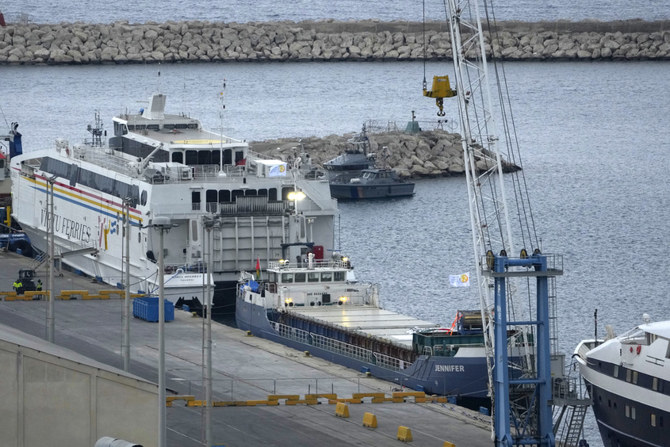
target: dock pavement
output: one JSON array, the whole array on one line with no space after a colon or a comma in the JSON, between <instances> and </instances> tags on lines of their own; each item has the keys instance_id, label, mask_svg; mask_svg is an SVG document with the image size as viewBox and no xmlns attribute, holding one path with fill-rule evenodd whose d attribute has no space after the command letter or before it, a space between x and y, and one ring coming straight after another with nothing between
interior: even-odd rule
<instances>
[{"instance_id":1,"label":"dock pavement","mask_svg":"<svg viewBox=\"0 0 670 447\"><path fill-rule=\"evenodd\" d=\"M251 336L237 328L214 322L212 328L213 350L213 403L222 405L212 408L212 437L216 446L304 446L327 445L350 446L399 446L399 427L407 427L411 430L412 445L443 447L446 441L458 446L482 447L491 445L489 418L473 411L443 402L419 402L411 397L393 403L388 399L382 403L372 403L370 398L352 399L356 393L382 393L389 397L402 390L398 386L266 340ZM167 399L176 398L167 409L167 443L169 447L192 447L204 445L204 408L197 402L204 401L203 374L203 347L204 320L190 313L176 309L174 320L165 325ZM121 356L123 300L112 294L110 299L75 299L55 301L55 343L114 367L123 369L123 360ZM131 352L130 373L157 383L158 347L158 325L132 317L130 324ZM11 301L0 300L0 323L46 339L47 300ZM19 269L33 268L35 260L9 252L0 252L0 291L11 291ZM64 271L55 280L56 296L63 290L88 290L92 296L111 287L87 277ZM337 417L335 401L320 397L317 403L305 404L305 395L335 395L340 399L351 399L347 405L348 417ZM377 421L377 428L363 427L364 413L371 413ZM47 289L46 270L42 265L35 271ZM300 404L286 400L285 396L299 396Z\"/></svg>"}]
</instances>

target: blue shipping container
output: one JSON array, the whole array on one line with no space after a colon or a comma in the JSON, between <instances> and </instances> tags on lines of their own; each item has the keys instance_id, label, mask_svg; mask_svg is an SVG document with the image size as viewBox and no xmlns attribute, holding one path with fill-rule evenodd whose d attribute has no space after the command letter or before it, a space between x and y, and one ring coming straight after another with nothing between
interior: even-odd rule
<instances>
[{"instance_id":1,"label":"blue shipping container","mask_svg":"<svg viewBox=\"0 0 670 447\"><path fill-rule=\"evenodd\" d=\"M158 322L159 320L158 297L142 297L138 298L135 298L133 302L133 316L149 322ZM170 300L165 300L164 304L165 322L174 321L174 305Z\"/></svg>"}]
</instances>

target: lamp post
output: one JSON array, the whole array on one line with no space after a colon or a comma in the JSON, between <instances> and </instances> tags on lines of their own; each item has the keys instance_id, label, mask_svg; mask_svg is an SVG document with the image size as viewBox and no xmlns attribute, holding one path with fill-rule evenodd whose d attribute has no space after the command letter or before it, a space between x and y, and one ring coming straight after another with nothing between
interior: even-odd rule
<instances>
[{"instance_id":1,"label":"lamp post","mask_svg":"<svg viewBox=\"0 0 670 447\"><path fill-rule=\"evenodd\" d=\"M174 226L168 217L160 216L153 219L149 226L160 232L159 247L158 272L159 285L158 320L158 327L159 355L158 378L159 395L158 399L159 413L159 426L158 447L166 447L166 402L165 379L165 350L164 329L165 325L164 274L164 233L168 231Z\"/></svg>"},{"instance_id":2,"label":"lamp post","mask_svg":"<svg viewBox=\"0 0 670 447\"><path fill-rule=\"evenodd\" d=\"M49 342L55 343L55 321L54 266L54 250L55 252L54 241L55 236L54 227L54 185L56 176L47 178L47 221L48 229L47 233L48 241L48 262L49 270L48 297L47 322L47 338Z\"/></svg>"},{"instance_id":3,"label":"lamp post","mask_svg":"<svg viewBox=\"0 0 670 447\"><path fill-rule=\"evenodd\" d=\"M123 333L122 349L124 365L124 371L128 372L130 367L130 258L129 254L130 248L130 199L126 198L123 203L125 224L124 227L125 251L125 258L124 262L125 266L125 295L123 317L124 328Z\"/></svg>"},{"instance_id":4,"label":"lamp post","mask_svg":"<svg viewBox=\"0 0 670 447\"><path fill-rule=\"evenodd\" d=\"M214 228L220 228L220 220L205 216L203 219L203 224L206 231L207 255L206 280L206 294L203 298L205 303L206 315L205 350L205 360L206 364L204 381L205 383L206 402L205 413L205 439L207 447L213 444L211 429L212 387L212 350L211 321L212 299L213 293L210 280L213 267L212 259L213 253L212 235L211 230Z\"/></svg>"}]
</instances>

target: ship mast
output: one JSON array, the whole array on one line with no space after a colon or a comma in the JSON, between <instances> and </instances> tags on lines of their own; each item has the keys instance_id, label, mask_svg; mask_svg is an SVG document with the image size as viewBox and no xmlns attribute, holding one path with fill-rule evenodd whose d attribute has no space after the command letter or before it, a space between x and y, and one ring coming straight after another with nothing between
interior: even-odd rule
<instances>
[{"instance_id":1,"label":"ship mast","mask_svg":"<svg viewBox=\"0 0 670 447\"><path fill-rule=\"evenodd\" d=\"M506 90L504 68L492 58L492 79L487 55L497 37L490 2L482 0L488 34L484 34L480 12L480 0L445 0L445 7L450 31L468 196L477 279L485 338L490 391L492 402L495 446L527 445L527 444L554 446L551 406L551 381L550 360L554 338L550 334L550 300L553 296L554 277L562 273L561 256L546 256L541 253L535 229L523 172L519 170L503 175L506 163L521 166L513 119ZM507 187L511 187L516 207L512 221L508 207ZM494 104L490 89L493 78L498 95ZM525 347L525 352L508 352L510 346ZM500 117L503 131L499 133L496 117ZM526 299L522 299L521 288L525 288ZM519 252L515 240L521 240Z\"/></svg>"}]
</instances>

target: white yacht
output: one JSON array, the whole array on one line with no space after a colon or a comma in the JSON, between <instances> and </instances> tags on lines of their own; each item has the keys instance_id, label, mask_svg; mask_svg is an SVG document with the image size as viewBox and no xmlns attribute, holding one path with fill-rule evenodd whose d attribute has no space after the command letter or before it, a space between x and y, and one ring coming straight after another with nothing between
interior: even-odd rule
<instances>
[{"instance_id":1,"label":"white yacht","mask_svg":"<svg viewBox=\"0 0 670 447\"><path fill-rule=\"evenodd\" d=\"M610 329L610 336L605 340L584 340L577 346L574 356L579 364L580 372L593 402L592 407L605 447L648 446L670 446L668 436L670 424L670 321L652 322L646 316L645 323L615 338Z\"/></svg>"},{"instance_id":2,"label":"white yacht","mask_svg":"<svg viewBox=\"0 0 670 447\"><path fill-rule=\"evenodd\" d=\"M305 254L306 247L295 242L312 242L316 257L333 247L336 201L330 198L328 179L310 165L308 156L298 157L291 163L253 153L246 142L204 130L200 122L184 114L164 113L166 95L153 94L148 107L135 114L123 114L113 118L113 133L108 142L99 117L88 130L93 137L82 144L73 145L59 139L54 147L29 152L11 159L13 215L38 249L47 251L47 226L53 209L55 255L72 268L112 285L121 285L124 271L124 216L128 213L130 224L130 283L132 292L156 293L160 234L151 224L170 222L171 229L164 233L165 297L172 300L203 300L206 264L210 264L216 291L214 295L214 312L234 313L235 285L241 271L252 269L258 264L264 269L269 261L281 257L283 246L294 259ZM205 231L203 223L210 218L216 223L211 231ZM204 234L211 234L211 247L206 244Z\"/></svg>"}]
</instances>

